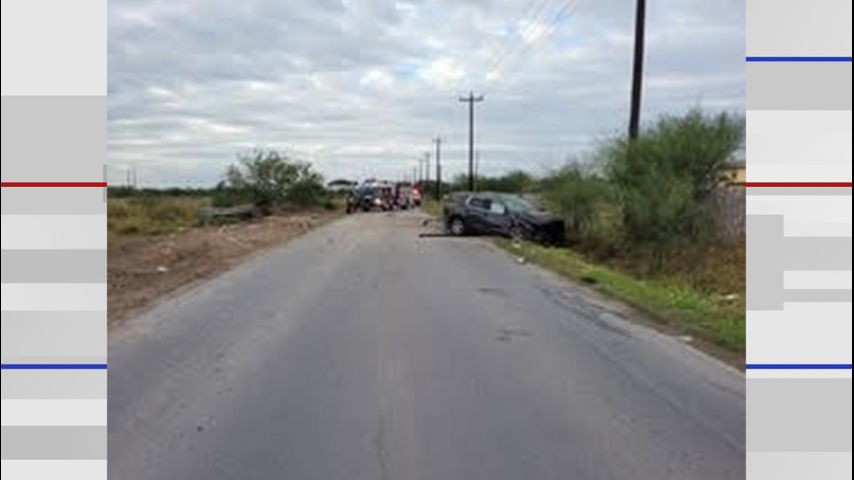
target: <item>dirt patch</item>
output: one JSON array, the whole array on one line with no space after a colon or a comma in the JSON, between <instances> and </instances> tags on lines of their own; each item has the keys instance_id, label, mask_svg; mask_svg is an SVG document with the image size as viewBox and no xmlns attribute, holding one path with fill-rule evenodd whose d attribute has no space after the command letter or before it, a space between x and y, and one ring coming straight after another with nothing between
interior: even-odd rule
<instances>
[{"instance_id":1,"label":"dirt patch","mask_svg":"<svg viewBox=\"0 0 854 480\"><path fill-rule=\"evenodd\" d=\"M164 235L124 235L112 237L108 247L108 305L109 323L111 328L124 324L133 314L153 304L157 299L234 267L249 256L302 234L339 216L337 213L324 212L315 214L297 214L268 217L249 222L187 229Z\"/></svg>"}]
</instances>

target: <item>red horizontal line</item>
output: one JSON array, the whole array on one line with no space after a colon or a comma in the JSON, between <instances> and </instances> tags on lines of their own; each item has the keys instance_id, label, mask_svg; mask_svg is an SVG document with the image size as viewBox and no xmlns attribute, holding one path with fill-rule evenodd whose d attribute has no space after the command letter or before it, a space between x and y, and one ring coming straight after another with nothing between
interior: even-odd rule
<instances>
[{"instance_id":1,"label":"red horizontal line","mask_svg":"<svg viewBox=\"0 0 854 480\"><path fill-rule=\"evenodd\" d=\"M0 182L0 186L5 187L49 187L96 187L103 188L108 186L107 182Z\"/></svg>"},{"instance_id":2,"label":"red horizontal line","mask_svg":"<svg viewBox=\"0 0 854 480\"><path fill-rule=\"evenodd\" d=\"M798 187L809 188L818 187L843 188L845 187L852 188L852 182L746 182L743 184L747 187Z\"/></svg>"}]
</instances>

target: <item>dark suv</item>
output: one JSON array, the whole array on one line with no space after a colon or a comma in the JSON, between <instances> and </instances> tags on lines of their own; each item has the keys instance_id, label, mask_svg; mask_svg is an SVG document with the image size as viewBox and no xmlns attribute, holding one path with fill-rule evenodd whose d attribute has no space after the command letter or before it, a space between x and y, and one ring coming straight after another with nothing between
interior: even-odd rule
<instances>
[{"instance_id":1,"label":"dark suv","mask_svg":"<svg viewBox=\"0 0 854 480\"><path fill-rule=\"evenodd\" d=\"M565 241L565 224L561 218L538 209L528 201L516 195L486 192L457 192L449 195L444 201L443 214L446 230L451 234L457 236L472 234L493 234L523 240L530 240L549 245L562 245Z\"/></svg>"}]
</instances>

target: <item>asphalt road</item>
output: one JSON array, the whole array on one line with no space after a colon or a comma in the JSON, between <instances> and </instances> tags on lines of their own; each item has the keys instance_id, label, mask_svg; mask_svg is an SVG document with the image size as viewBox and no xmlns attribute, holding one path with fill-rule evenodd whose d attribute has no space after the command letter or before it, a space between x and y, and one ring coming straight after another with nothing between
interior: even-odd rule
<instances>
[{"instance_id":1,"label":"asphalt road","mask_svg":"<svg viewBox=\"0 0 854 480\"><path fill-rule=\"evenodd\" d=\"M116 479L472 480L593 479L708 480L744 478L744 376L672 338L625 319L625 311L532 266L520 264L482 239L418 238L424 217L406 213L350 216L268 252L132 321L127 329L111 334L109 400L109 474Z\"/></svg>"}]
</instances>

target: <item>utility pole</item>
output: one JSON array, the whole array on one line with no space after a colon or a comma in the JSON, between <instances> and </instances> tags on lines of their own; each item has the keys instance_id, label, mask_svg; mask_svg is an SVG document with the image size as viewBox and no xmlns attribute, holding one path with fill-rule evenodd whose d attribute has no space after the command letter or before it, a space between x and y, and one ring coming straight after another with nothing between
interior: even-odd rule
<instances>
[{"instance_id":1,"label":"utility pole","mask_svg":"<svg viewBox=\"0 0 854 480\"><path fill-rule=\"evenodd\" d=\"M481 158L480 151L475 152L474 174L475 182L473 189L473 190L477 188L477 184L476 181L478 177L479 173L480 162Z\"/></svg>"},{"instance_id":2,"label":"utility pole","mask_svg":"<svg viewBox=\"0 0 854 480\"><path fill-rule=\"evenodd\" d=\"M429 182L430 178L430 167L431 153L429 152L424 152L425 166L424 182Z\"/></svg>"},{"instance_id":3,"label":"utility pole","mask_svg":"<svg viewBox=\"0 0 854 480\"><path fill-rule=\"evenodd\" d=\"M483 101L484 97L483 95L475 97L472 91L470 91L469 96L459 98L459 102L467 102L469 105L469 182L469 190L474 191L474 112L474 103Z\"/></svg>"},{"instance_id":4,"label":"utility pole","mask_svg":"<svg viewBox=\"0 0 854 480\"><path fill-rule=\"evenodd\" d=\"M131 169L131 184L134 189L138 188L138 182L137 169L136 164L132 164Z\"/></svg>"},{"instance_id":5,"label":"utility pole","mask_svg":"<svg viewBox=\"0 0 854 480\"><path fill-rule=\"evenodd\" d=\"M633 70L632 75L631 98L629 126L629 139L634 140L638 137L639 131L643 70L644 48L645 20L646 0L636 0L635 32L634 47Z\"/></svg>"},{"instance_id":6,"label":"utility pole","mask_svg":"<svg viewBox=\"0 0 854 480\"><path fill-rule=\"evenodd\" d=\"M435 195L437 202L441 197L441 171L440 154L441 138L437 137L432 140L435 144L436 166L436 176Z\"/></svg>"}]
</instances>

